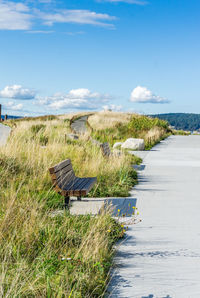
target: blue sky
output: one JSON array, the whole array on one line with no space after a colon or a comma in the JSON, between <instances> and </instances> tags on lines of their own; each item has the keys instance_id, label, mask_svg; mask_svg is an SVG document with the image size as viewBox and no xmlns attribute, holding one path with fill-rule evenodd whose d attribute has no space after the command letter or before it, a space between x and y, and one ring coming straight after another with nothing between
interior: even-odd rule
<instances>
[{"instance_id":1,"label":"blue sky","mask_svg":"<svg viewBox=\"0 0 200 298\"><path fill-rule=\"evenodd\" d=\"M89 110L100 110L107 108L125 111L134 111L142 113L189 112L200 113L199 83L200 73L200 0L149 0L145 1L135 0L92 0L68 1L40 0L14 1L0 0L0 102L3 106L4 113L16 115L34 115L67 113L72 111Z\"/></svg>"}]
</instances>

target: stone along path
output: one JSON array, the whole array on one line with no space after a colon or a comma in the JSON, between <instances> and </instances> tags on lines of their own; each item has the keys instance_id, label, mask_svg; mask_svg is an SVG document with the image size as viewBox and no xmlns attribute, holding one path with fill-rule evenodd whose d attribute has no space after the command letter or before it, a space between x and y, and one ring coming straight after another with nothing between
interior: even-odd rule
<instances>
[{"instance_id":1,"label":"stone along path","mask_svg":"<svg viewBox=\"0 0 200 298\"><path fill-rule=\"evenodd\" d=\"M139 172L139 185L133 189L132 194L137 200L137 204L142 222L136 225L130 226L127 232L127 237L118 248L117 255L115 261L117 268L114 270L113 275L109 288L109 297L162 298L200 298L200 136L172 136L158 145L145 156L144 163L145 169Z\"/></svg>"},{"instance_id":2,"label":"stone along path","mask_svg":"<svg viewBox=\"0 0 200 298\"><path fill-rule=\"evenodd\" d=\"M7 126L5 126L0 123L0 146L3 145L5 145L8 137L11 131L11 128Z\"/></svg>"}]
</instances>

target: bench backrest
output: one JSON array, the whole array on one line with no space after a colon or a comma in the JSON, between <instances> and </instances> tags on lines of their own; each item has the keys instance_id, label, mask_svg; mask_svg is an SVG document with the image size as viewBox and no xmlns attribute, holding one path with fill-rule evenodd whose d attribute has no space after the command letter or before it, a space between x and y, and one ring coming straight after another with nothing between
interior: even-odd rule
<instances>
[{"instance_id":1,"label":"bench backrest","mask_svg":"<svg viewBox=\"0 0 200 298\"><path fill-rule=\"evenodd\" d=\"M71 181L75 179L75 174L72 167L71 161L72 160L68 159L61 162L53 167L49 168L49 172L50 172L53 183L54 186L57 187L57 190L62 190L64 186L71 182Z\"/></svg>"},{"instance_id":2,"label":"bench backrest","mask_svg":"<svg viewBox=\"0 0 200 298\"><path fill-rule=\"evenodd\" d=\"M111 155L111 151L108 143L106 143L108 142L104 143L100 145L102 152L103 156L109 157Z\"/></svg>"}]
</instances>

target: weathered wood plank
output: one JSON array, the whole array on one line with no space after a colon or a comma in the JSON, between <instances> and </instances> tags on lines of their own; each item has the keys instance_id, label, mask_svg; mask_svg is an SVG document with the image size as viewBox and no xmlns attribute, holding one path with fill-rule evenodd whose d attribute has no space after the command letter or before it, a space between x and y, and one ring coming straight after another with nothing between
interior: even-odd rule
<instances>
[{"instance_id":1,"label":"weathered wood plank","mask_svg":"<svg viewBox=\"0 0 200 298\"><path fill-rule=\"evenodd\" d=\"M74 172L72 168L72 165L71 164L67 166L61 169L61 170L54 173L51 173L51 175L54 179L58 179L61 177L59 176L64 176L71 172L75 173Z\"/></svg>"},{"instance_id":2,"label":"weathered wood plank","mask_svg":"<svg viewBox=\"0 0 200 298\"><path fill-rule=\"evenodd\" d=\"M81 191L81 195L87 195L87 194L91 189L97 181L97 178L95 177L91 178L88 179L90 179L87 184L83 187Z\"/></svg>"},{"instance_id":3,"label":"weathered wood plank","mask_svg":"<svg viewBox=\"0 0 200 298\"><path fill-rule=\"evenodd\" d=\"M74 172L70 172L66 175L58 177L60 178L56 180L58 185L63 189L65 188L65 186L71 183L75 183L74 182L76 179Z\"/></svg>"},{"instance_id":4,"label":"weathered wood plank","mask_svg":"<svg viewBox=\"0 0 200 298\"><path fill-rule=\"evenodd\" d=\"M56 172L61 170L65 167L71 164L71 160L70 159L66 159L68 160L65 160L58 164L50 168L49 167L49 171L52 175L52 173L56 173Z\"/></svg>"},{"instance_id":5,"label":"weathered wood plank","mask_svg":"<svg viewBox=\"0 0 200 298\"><path fill-rule=\"evenodd\" d=\"M76 185L76 183L81 179L77 177L73 177L75 178L73 179L69 182L67 183L63 186L63 190L73 190L75 185Z\"/></svg>"}]
</instances>

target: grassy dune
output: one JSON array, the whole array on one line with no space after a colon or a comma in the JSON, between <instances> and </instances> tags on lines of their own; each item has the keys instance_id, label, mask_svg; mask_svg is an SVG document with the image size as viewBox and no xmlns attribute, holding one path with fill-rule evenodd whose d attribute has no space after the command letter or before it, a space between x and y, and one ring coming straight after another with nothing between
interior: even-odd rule
<instances>
[{"instance_id":1,"label":"grassy dune","mask_svg":"<svg viewBox=\"0 0 200 298\"><path fill-rule=\"evenodd\" d=\"M157 143L164 138L171 132L168 128L168 124L166 121L155 118L152 118L145 116L135 114L123 113L101 112L89 117L88 121L90 126L93 130L92 134L94 138L95 138L102 142L108 142L112 145L116 142L122 142L129 138L140 138L144 139L145 143L145 149L149 149L153 147Z\"/></svg>"},{"instance_id":2,"label":"grassy dune","mask_svg":"<svg viewBox=\"0 0 200 298\"><path fill-rule=\"evenodd\" d=\"M95 217L89 216L72 216L68 212L63 216L49 217L50 212L58 208L62 208L63 202L60 196L54 192L48 171L48 168L64 159L70 158L77 176L97 176L98 182L90 192L90 196L127 196L130 189L137 181L137 176L131 165L138 160L125 154L107 159L103 158L99 148L91 143L87 135L75 141L69 139L64 135L70 132L69 123L72 115L41 117L28 119L8 122L14 128L6 146L0 148L0 256L1 260L0 265L1 274L0 283L0 296L7 297L99 297L103 296L109 276L109 272L113 254L113 244L124 235L124 228L120 225L107 214L102 214ZM125 116L121 122L123 127L129 125L132 118ZM112 121L115 126L109 129L114 137L114 129L119 133L118 122ZM101 131L106 135L107 130L102 127ZM152 127L148 132L150 135Z\"/></svg>"},{"instance_id":3,"label":"grassy dune","mask_svg":"<svg viewBox=\"0 0 200 298\"><path fill-rule=\"evenodd\" d=\"M115 125L119 123L123 124L127 124L131 119L132 114L126 113L116 112L102 111L94 114L89 117L88 121L91 127L95 130L102 130L115 127Z\"/></svg>"},{"instance_id":4,"label":"grassy dune","mask_svg":"<svg viewBox=\"0 0 200 298\"><path fill-rule=\"evenodd\" d=\"M68 214L63 217L50 218L49 213L57 208L62 208L63 202L60 196L53 191L48 168L66 158L71 158L76 175L81 177L88 176L98 176L98 183L91 192L90 196L98 196L127 195L130 188L136 181L136 175L131 166L132 161L130 157L123 155L119 158L104 159L98 147L91 144L84 135L76 142L64 137L70 131L68 117L57 118L17 121L14 129L5 147L0 148L0 181L1 185L0 192L0 253L1 263L0 296L9 297L100 297L105 288L113 252L112 247L113 243L123 235L123 228L118 224L107 214L103 214L97 217L85 216L72 216Z\"/></svg>"}]
</instances>

